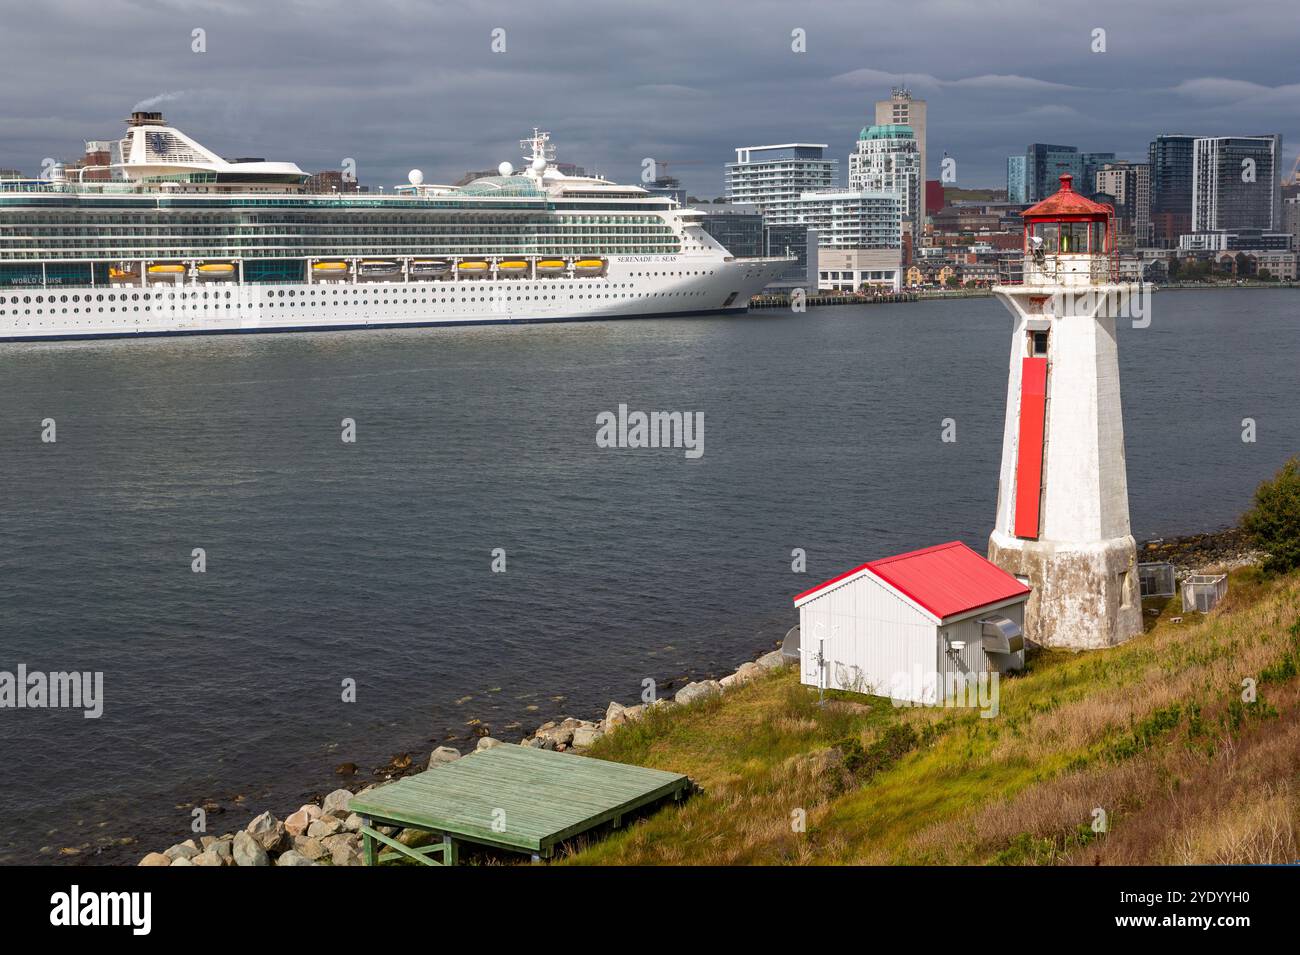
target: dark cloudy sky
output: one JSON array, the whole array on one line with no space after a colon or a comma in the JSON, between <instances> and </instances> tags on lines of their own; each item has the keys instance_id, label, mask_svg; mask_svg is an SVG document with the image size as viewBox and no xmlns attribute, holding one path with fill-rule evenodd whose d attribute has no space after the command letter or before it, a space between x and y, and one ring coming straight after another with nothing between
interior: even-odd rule
<instances>
[{"instance_id":1,"label":"dark cloudy sky","mask_svg":"<svg viewBox=\"0 0 1300 955\"><path fill-rule=\"evenodd\" d=\"M958 185L1003 185L1006 156L1032 141L1060 142L1141 159L1155 133L1283 133L1288 170L1300 141L1300 6L1272 0L1134 0L1085 3L828 0L717 2L713 0L541 0L513 3L394 0L46 0L28 4L6 3L0 26L0 165L36 173L44 157L76 158L85 139L119 137L122 118L139 102L156 98L168 119L223 155L293 160L312 172L355 158L362 181L388 187L419 166L429 182L455 181L465 170L518 160L517 141L535 124L552 131L561 158L624 181L636 181L643 156L672 160L692 194L711 197L722 192L721 167L737 145L798 141L829 143L844 176L848 151L876 101L901 77L929 103L930 176L944 152L957 159ZM207 53L191 52L191 30L206 30ZM806 31L807 53L791 52L791 30ZM1106 29L1106 53L1090 52L1094 28ZM492 53L491 32L504 27L506 52Z\"/></svg>"}]
</instances>

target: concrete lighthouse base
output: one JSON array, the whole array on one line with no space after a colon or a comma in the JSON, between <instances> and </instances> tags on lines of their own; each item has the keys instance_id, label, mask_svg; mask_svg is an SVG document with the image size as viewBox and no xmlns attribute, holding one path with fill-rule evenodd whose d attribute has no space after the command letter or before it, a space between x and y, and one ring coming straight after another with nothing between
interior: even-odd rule
<instances>
[{"instance_id":1,"label":"concrete lighthouse base","mask_svg":"<svg viewBox=\"0 0 1300 955\"><path fill-rule=\"evenodd\" d=\"M989 542L989 559L1013 575L1026 579L1033 590L1025 609L1025 637L1043 646L1077 649L1095 649L1118 645L1143 631L1140 589L1136 571L1136 545L1131 535L1085 544L1024 540L994 531Z\"/></svg>"}]
</instances>

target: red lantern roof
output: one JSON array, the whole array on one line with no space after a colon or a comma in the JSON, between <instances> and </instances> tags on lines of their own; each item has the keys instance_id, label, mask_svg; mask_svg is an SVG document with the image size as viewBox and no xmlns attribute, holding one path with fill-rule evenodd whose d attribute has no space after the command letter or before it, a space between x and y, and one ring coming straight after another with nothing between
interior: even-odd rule
<instances>
[{"instance_id":1,"label":"red lantern roof","mask_svg":"<svg viewBox=\"0 0 1300 955\"><path fill-rule=\"evenodd\" d=\"M1083 195L1073 190L1073 176L1067 173L1060 176L1061 188L1057 193L1025 210L1021 215L1027 219L1058 219L1062 217L1085 216L1105 220L1112 212L1111 207L1094 202Z\"/></svg>"}]
</instances>

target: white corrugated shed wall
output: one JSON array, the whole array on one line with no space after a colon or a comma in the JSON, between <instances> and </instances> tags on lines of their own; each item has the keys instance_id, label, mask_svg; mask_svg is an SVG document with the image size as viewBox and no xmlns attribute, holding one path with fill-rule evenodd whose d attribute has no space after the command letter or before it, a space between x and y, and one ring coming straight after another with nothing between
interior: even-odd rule
<instances>
[{"instance_id":1,"label":"white corrugated shed wall","mask_svg":"<svg viewBox=\"0 0 1300 955\"><path fill-rule=\"evenodd\" d=\"M879 583L873 576L865 575L820 594L800 608L800 619L802 682L818 686L816 660L819 636L825 636L826 687L923 702L936 702L937 626L931 619Z\"/></svg>"},{"instance_id":2,"label":"white corrugated shed wall","mask_svg":"<svg viewBox=\"0 0 1300 955\"><path fill-rule=\"evenodd\" d=\"M1020 601L997 609L982 611L972 616L950 624L942 629L938 652L938 665L941 693L946 691L949 686L949 675L958 672L968 675L989 671L1003 671L1010 669L1011 657L999 654L988 654L983 650L981 619L994 614L1005 616L1023 627L1024 602ZM959 654L946 653L946 641L962 641L966 644ZM1023 666L1023 655L1019 661Z\"/></svg>"}]
</instances>

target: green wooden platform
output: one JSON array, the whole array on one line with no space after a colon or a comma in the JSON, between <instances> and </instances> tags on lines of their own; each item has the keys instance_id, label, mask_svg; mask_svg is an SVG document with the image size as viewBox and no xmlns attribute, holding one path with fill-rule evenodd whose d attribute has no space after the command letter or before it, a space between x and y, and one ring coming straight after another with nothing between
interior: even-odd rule
<instances>
[{"instance_id":1,"label":"green wooden platform","mask_svg":"<svg viewBox=\"0 0 1300 955\"><path fill-rule=\"evenodd\" d=\"M364 819L362 831L367 865L402 855L427 864L455 864L458 842L468 842L549 858L556 844L609 821L619 826L624 814L668 797L680 800L691 784L686 775L516 745L500 745L353 797L349 808ZM424 830L442 835L442 842L412 850L375 830L376 824ZM376 856L376 843L392 849Z\"/></svg>"}]
</instances>

